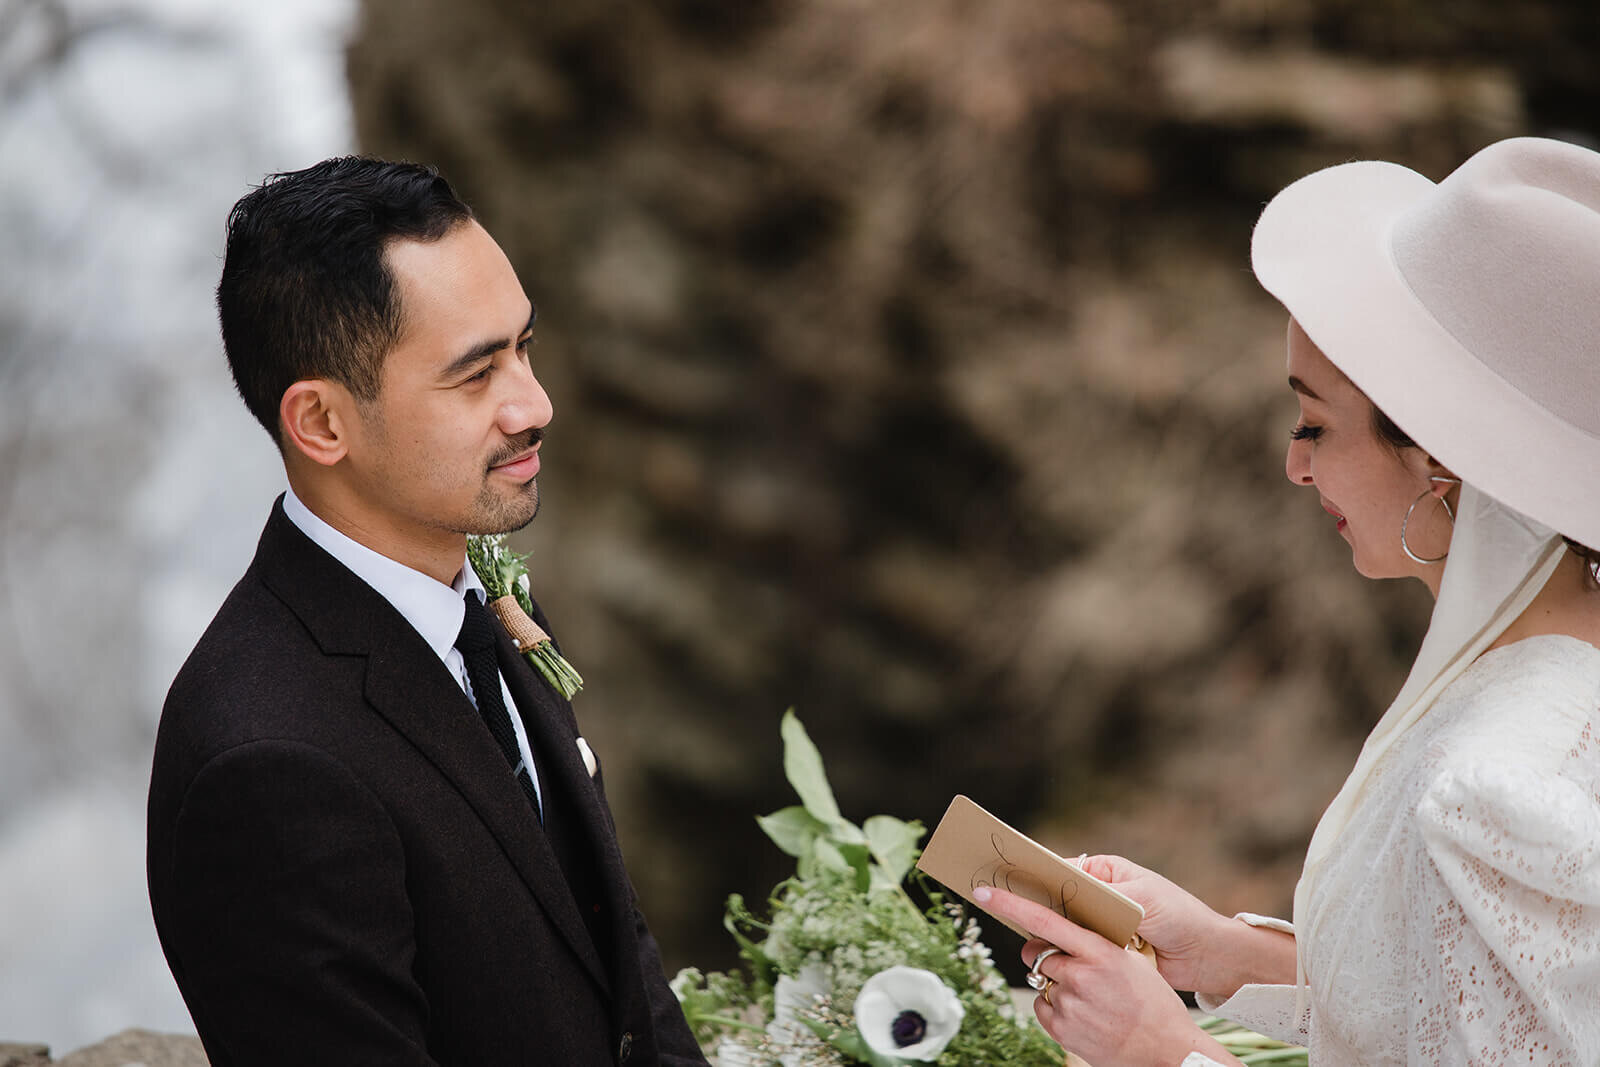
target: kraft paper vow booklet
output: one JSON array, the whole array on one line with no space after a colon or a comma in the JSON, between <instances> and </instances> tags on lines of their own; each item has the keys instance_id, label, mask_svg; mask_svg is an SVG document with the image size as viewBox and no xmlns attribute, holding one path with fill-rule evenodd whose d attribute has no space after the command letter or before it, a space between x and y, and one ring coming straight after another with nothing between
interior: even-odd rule
<instances>
[{"instance_id":1,"label":"kraft paper vow booklet","mask_svg":"<svg viewBox=\"0 0 1600 1067\"><path fill-rule=\"evenodd\" d=\"M1120 946L1129 946L1144 915L1142 907L1106 883L1100 881L984 810L963 794L955 796L917 862L917 867L981 910L971 893L981 886L1003 889L1041 904ZM1006 925L1026 938L1032 934L1006 921Z\"/></svg>"}]
</instances>

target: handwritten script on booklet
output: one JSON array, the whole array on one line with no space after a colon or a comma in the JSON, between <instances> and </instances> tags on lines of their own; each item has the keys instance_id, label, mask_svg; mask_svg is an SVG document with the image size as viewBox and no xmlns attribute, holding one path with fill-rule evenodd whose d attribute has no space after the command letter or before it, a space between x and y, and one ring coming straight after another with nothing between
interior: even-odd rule
<instances>
[{"instance_id":1,"label":"handwritten script on booklet","mask_svg":"<svg viewBox=\"0 0 1600 1067\"><path fill-rule=\"evenodd\" d=\"M985 886L1007 890L1045 906L1121 946L1128 946L1144 916L1143 907L992 815L963 794L955 796L918 861L916 866L975 906L973 890ZM1006 925L1025 938L1032 934L1006 921Z\"/></svg>"}]
</instances>

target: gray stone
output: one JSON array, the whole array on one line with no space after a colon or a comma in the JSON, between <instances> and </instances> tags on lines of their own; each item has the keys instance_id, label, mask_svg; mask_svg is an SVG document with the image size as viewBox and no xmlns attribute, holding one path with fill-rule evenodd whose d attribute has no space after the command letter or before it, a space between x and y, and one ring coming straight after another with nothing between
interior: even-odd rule
<instances>
[{"instance_id":1,"label":"gray stone","mask_svg":"<svg viewBox=\"0 0 1600 1067\"><path fill-rule=\"evenodd\" d=\"M138 1029L129 1029L94 1045L77 1050L57 1062L58 1067L208 1067L208 1060L197 1036L165 1034ZM19 1061L19 1066L33 1061ZM48 1059L39 1062L48 1063Z\"/></svg>"},{"instance_id":2,"label":"gray stone","mask_svg":"<svg viewBox=\"0 0 1600 1067\"><path fill-rule=\"evenodd\" d=\"M0 1043L0 1067L33 1067L51 1062L48 1045L12 1043Z\"/></svg>"}]
</instances>

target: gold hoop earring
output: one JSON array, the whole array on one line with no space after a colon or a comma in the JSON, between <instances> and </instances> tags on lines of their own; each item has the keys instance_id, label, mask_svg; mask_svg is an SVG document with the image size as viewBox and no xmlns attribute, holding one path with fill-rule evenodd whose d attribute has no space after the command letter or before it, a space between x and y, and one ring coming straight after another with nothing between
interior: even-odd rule
<instances>
[{"instance_id":1,"label":"gold hoop earring","mask_svg":"<svg viewBox=\"0 0 1600 1067\"><path fill-rule=\"evenodd\" d=\"M1417 564L1430 565L1440 563L1448 557L1448 550L1439 556L1430 558L1421 557L1411 550L1407 542L1407 532L1409 521L1416 507L1427 497L1433 495L1430 487L1424 490L1412 503L1404 516L1400 533L1400 544L1405 555ZM1461 485L1461 479L1441 476L1430 476L1430 482L1437 484ZM1444 496L1434 497L1444 509L1453 527L1455 516Z\"/></svg>"}]
</instances>

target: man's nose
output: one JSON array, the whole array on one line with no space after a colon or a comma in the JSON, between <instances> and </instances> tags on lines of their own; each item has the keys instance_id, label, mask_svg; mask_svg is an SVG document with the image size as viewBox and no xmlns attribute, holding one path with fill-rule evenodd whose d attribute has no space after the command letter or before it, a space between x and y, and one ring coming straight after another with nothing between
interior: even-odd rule
<instances>
[{"instance_id":1,"label":"man's nose","mask_svg":"<svg viewBox=\"0 0 1600 1067\"><path fill-rule=\"evenodd\" d=\"M508 391L499 408L501 428L504 433L511 435L524 432L530 428L546 426L553 419L553 405L529 364L517 359L502 380L508 381Z\"/></svg>"}]
</instances>

